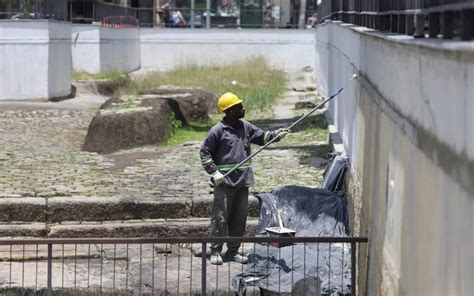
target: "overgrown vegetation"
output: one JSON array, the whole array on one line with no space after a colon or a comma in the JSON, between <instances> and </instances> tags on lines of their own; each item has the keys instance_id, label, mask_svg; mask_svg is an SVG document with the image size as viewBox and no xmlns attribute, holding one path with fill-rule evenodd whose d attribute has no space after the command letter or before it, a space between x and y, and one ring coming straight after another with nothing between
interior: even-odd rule
<instances>
[{"instance_id":1,"label":"overgrown vegetation","mask_svg":"<svg viewBox=\"0 0 474 296\"><path fill-rule=\"evenodd\" d=\"M224 66L202 66L192 65L180 66L170 71L162 72L154 72L141 79L133 80L125 73L113 72L94 74L83 72L73 72L73 80L94 80L105 79L118 86L115 95L137 95L141 91L167 85L205 89L219 95L229 91L235 93L243 100L247 119L271 117L271 107L284 91L286 82L283 71L270 68L264 58L253 58L245 61ZM166 145L175 145L194 140L202 140L209 128L221 119L221 115L215 115L208 124L204 125L173 126L173 134Z\"/></svg>"},{"instance_id":2,"label":"overgrown vegetation","mask_svg":"<svg viewBox=\"0 0 474 296\"><path fill-rule=\"evenodd\" d=\"M73 72L73 80L93 80L106 79L115 82L120 86L115 95L136 95L141 91L149 89L157 88L163 85L170 85L205 89L219 95L229 91L237 94L244 102L248 117L251 118L265 112L269 111L272 104L282 93L285 87L285 79L283 71L269 68L264 58L253 58L243 62L235 63L225 66L198 66L194 65L180 66L170 71L162 72L154 72L139 80L133 81L124 73L118 72L111 72L94 74L90 74L86 72Z\"/></svg>"},{"instance_id":3,"label":"overgrown vegetation","mask_svg":"<svg viewBox=\"0 0 474 296\"><path fill-rule=\"evenodd\" d=\"M219 95L229 91L235 93L244 101L244 105L250 115L268 110L272 104L282 93L285 87L285 80L284 73L279 70L271 69L267 64L264 58L253 58L243 62L235 63L225 66L211 66L203 67L194 65L182 66L170 71L151 74L144 79L136 82L137 89L129 89L129 91L134 91L153 88L163 85L174 85L188 87L201 88L212 92Z\"/></svg>"},{"instance_id":4,"label":"overgrown vegetation","mask_svg":"<svg viewBox=\"0 0 474 296\"><path fill-rule=\"evenodd\" d=\"M120 79L129 79L126 73L115 71L99 73L94 74L83 71L73 71L72 75L72 79L77 81L84 80L107 80L116 81Z\"/></svg>"}]
</instances>

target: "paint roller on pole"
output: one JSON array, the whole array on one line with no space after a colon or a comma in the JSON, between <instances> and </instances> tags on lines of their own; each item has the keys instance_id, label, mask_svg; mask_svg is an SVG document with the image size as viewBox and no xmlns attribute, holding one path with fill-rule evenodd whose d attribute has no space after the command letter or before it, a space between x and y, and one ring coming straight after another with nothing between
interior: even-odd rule
<instances>
[{"instance_id":1,"label":"paint roller on pole","mask_svg":"<svg viewBox=\"0 0 474 296\"><path fill-rule=\"evenodd\" d=\"M289 126L285 129L291 132L291 129L310 115L315 111L322 107L328 102L339 95L348 84L358 76L357 74L353 74L352 78L345 85L339 89L328 98L319 104ZM275 137L269 141L269 142L262 146L256 151L250 155L242 161L234 166L233 168L224 174L224 178L236 170L263 150L278 139L278 137ZM210 183L213 184L215 183L212 177L210 179Z\"/></svg>"}]
</instances>

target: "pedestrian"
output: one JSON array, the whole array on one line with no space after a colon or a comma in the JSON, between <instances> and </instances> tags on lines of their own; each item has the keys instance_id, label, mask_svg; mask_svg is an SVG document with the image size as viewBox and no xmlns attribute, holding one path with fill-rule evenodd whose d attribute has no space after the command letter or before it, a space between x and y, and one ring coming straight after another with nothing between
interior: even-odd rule
<instances>
[{"instance_id":1,"label":"pedestrian","mask_svg":"<svg viewBox=\"0 0 474 296\"><path fill-rule=\"evenodd\" d=\"M316 28L316 27L318 23L317 13L315 13L312 15L313 16L309 18L310 22L310 27L312 28Z\"/></svg>"},{"instance_id":2,"label":"pedestrian","mask_svg":"<svg viewBox=\"0 0 474 296\"><path fill-rule=\"evenodd\" d=\"M202 164L207 173L211 175L214 185L214 195L211 218L210 237L242 237L246 227L246 220L248 212L248 188L254 185L254 178L250 160L224 178L224 174L251 154L251 144L264 145L276 137L275 141L280 141L289 131L285 129L280 129L276 131L265 131L243 119L245 112L242 102L235 94L227 92L218 99L218 110L226 114L221 121L211 128L199 151ZM234 261L243 264L247 263L247 258L238 253L241 243L227 243L227 251L224 257L227 261ZM223 243L216 243L211 245L211 264L218 265L224 263L221 255Z\"/></svg>"},{"instance_id":3,"label":"pedestrian","mask_svg":"<svg viewBox=\"0 0 474 296\"><path fill-rule=\"evenodd\" d=\"M186 22L182 14L179 10L175 9L176 10L172 10L171 15L171 19L172 21L171 26L177 28L182 27L186 27Z\"/></svg>"}]
</instances>

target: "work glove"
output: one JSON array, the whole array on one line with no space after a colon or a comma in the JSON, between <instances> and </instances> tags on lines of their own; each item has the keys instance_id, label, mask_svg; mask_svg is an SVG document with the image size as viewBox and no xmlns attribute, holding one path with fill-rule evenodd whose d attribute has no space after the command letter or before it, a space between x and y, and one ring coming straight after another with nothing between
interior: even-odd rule
<instances>
[{"instance_id":1,"label":"work glove","mask_svg":"<svg viewBox=\"0 0 474 296\"><path fill-rule=\"evenodd\" d=\"M276 137L278 137L278 141L284 138L289 132L289 130L285 128L281 128L277 130L276 131Z\"/></svg>"},{"instance_id":2,"label":"work glove","mask_svg":"<svg viewBox=\"0 0 474 296\"><path fill-rule=\"evenodd\" d=\"M224 181L224 176L221 172L217 171L211 176L210 181L213 184L211 185L217 186L221 185Z\"/></svg>"}]
</instances>

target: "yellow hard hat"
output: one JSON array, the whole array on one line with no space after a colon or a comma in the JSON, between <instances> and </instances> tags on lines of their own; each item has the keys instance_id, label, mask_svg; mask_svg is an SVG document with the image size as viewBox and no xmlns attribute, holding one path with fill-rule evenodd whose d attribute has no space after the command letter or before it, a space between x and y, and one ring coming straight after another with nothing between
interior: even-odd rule
<instances>
[{"instance_id":1,"label":"yellow hard hat","mask_svg":"<svg viewBox=\"0 0 474 296\"><path fill-rule=\"evenodd\" d=\"M228 92L219 97L218 102L218 107L220 112L224 112L227 109L242 102L236 95L230 92Z\"/></svg>"}]
</instances>

